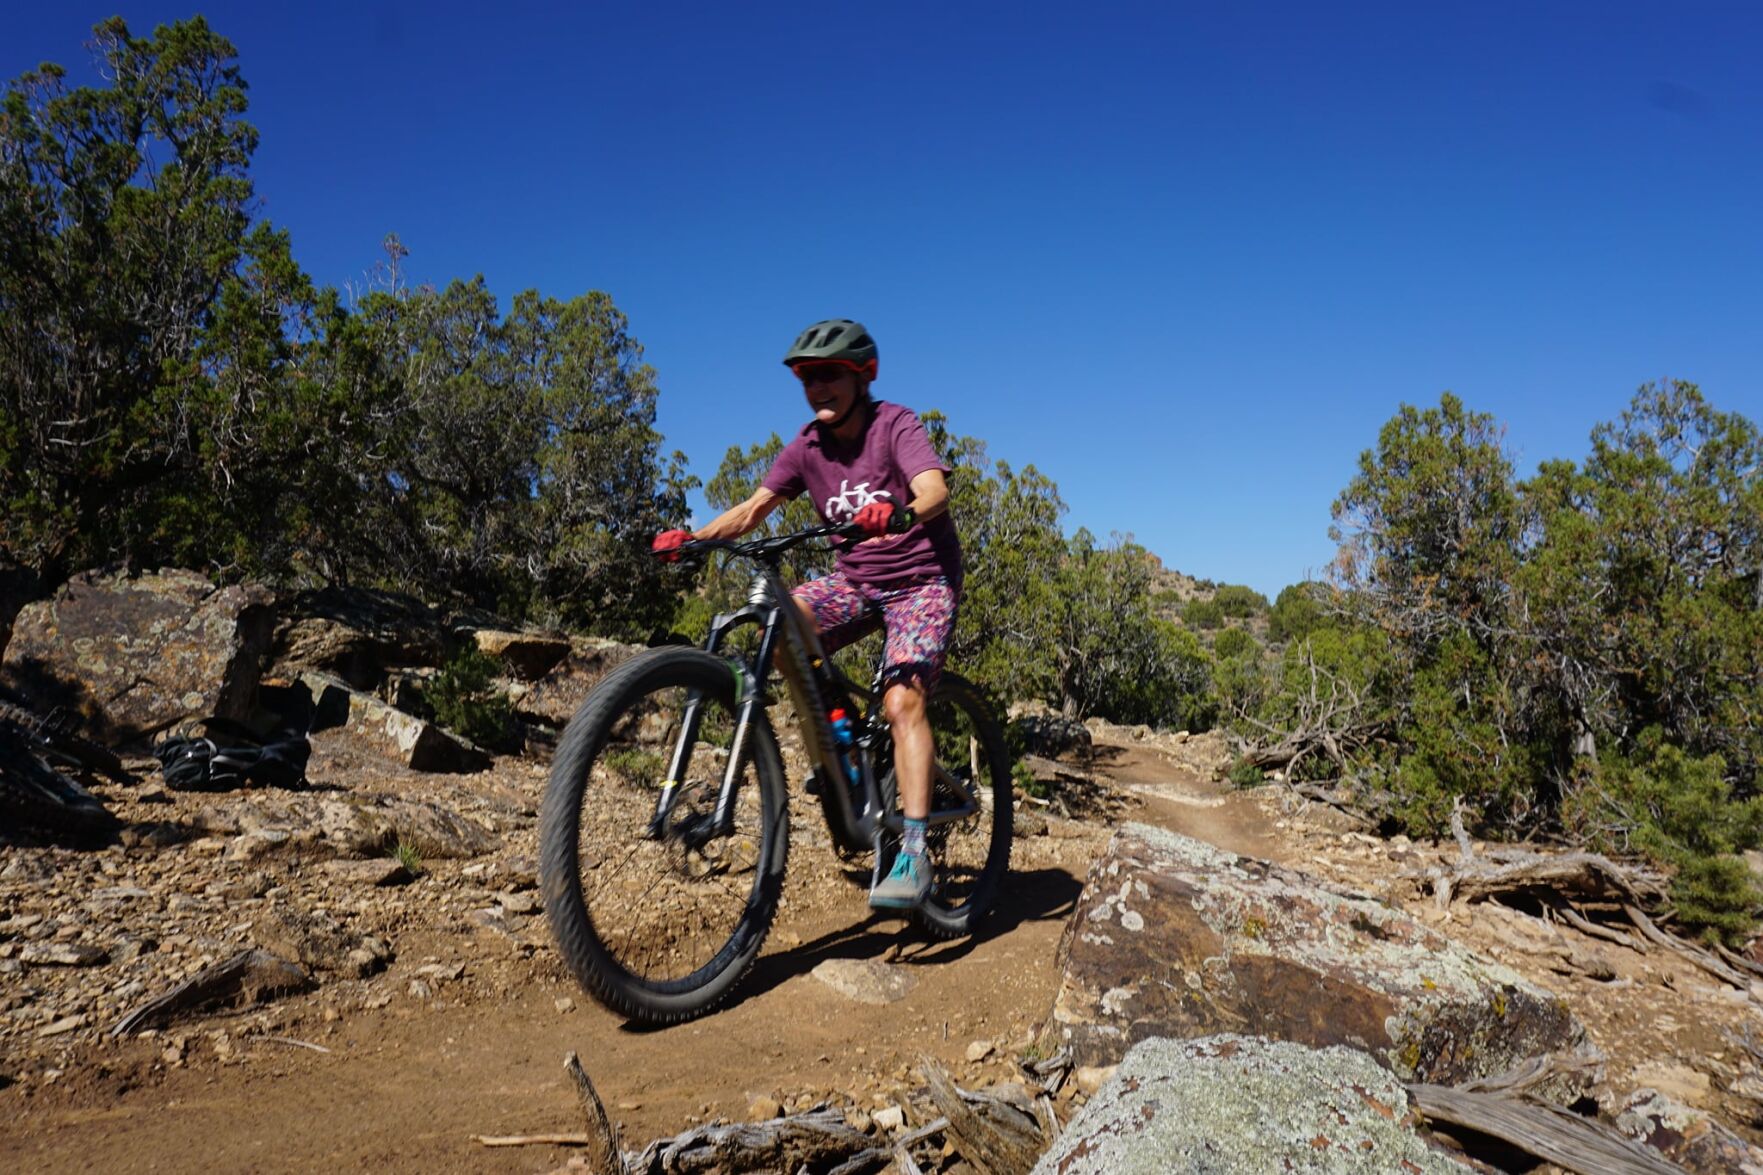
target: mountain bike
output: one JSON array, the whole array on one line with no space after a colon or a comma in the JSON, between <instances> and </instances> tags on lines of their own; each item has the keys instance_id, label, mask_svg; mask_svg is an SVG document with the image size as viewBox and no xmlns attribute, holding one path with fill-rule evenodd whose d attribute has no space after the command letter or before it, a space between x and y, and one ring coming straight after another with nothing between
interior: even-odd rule
<instances>
[{"instance_id":1,"label":"mountain bike","mask_svg":"<svg viewBox=\"0 0 1763 1175\"><path fill-rule=\"evenodd\" d=\"M123 826L101 801L73 777L77 775L89 782L95 774L130 783L135 781L113 752L78 735L76 719L60 710L46 717L8 698L0 697L0 837L16 830L29 830L52 837L105 840Z\"/></svg>"},{"instance_id":2,"label":"mountain bike","mask_svg":"<svg viewBox=\"0 0 1763 1175\"><path fill-rule=\"evenodd\" d=\"M713 619L703 647L661 647L640 653L602 679L569 723L557 749L542 808L540 877L549 921L564 958L582 986L609 1009L643 1023L673 1023L707 1012L729 993L758 955L779 906L788 849L787 780L769 710L776 699L770 669L775 666L798 720L809 767L808 791L817 795L833 843L843 854L872 856L871 883L891 866L901 831L890 727L881 712L880 666L868 687L859 687L827 657L815 631L793 601L780 568L786 553L814 540L856 537L850 526L822 526L753 541L696 540L678 549L691 558L721 552L754 565L745 605ZM928 842L934 873L929 897L911 916L931 936L947 939L971 934L993 904L1007 869L1012 831L1012 780L1001 728L978 688L945 671L927 702L936 748Z\"/></svg>"}]
</instances>

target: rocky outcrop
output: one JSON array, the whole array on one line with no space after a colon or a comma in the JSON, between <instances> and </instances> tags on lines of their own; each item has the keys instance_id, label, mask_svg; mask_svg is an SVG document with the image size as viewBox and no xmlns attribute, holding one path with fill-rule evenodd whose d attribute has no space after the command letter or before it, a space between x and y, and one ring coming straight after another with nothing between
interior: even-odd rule
<instances>
[{"instance_id":1,"label":"rocky outcrop","mask_svg":"<svg viewBox=\"0 0 1763 1175\"><path fill-rule=\"evenodd\" d=\"M575 638L567 655L539 680L528 687L517 685L509 693L517 715L523 720L557 728L565 726L592 690L607 673L640 651L639 647L593 638Z\"/></svg>"},{"instance_id":2,"label":"rocky outcrop","mask_svg":"<svg viewBox=\"0 0 1763 1175\"><path fill-rule=\"evenodd\" d=\"M334 797L297 795L258 797L224 811L213 811L200 823L205 831L233 836L225 851L229 860L248 861L290 853L322 857L369 858L383 856L402 843L424 858L470 858L495 850L498 838L475 822L435 803L381 795Z\"/></svg>"},{"instance_id":3,"label":"rocky outcrop","mask_svg":"<svg viewBox=\"0 0 1763 1175\"><path fill-rule=\"evenodd\" d=\"M381 682L389 668L439 665L445 658L444 626L438 612L416 600L396 593L358 589L329 588L296 596L286 602L273 637L272 672L292 678L312 669L340 678L355 689L370 690Z\"/></svg>"},{"instance_id":4,"label":"rocky outcrop","mask_svg":"<svg viewBox=\"0 0 1763 1175\"><path fill-rule=\"evenodd\" d=\"M480 771L488 767L492 759L486 751L428 721L405 712L371 694L350 688L345 682L316 673L306 673L301 680L313 697L313 730L343 729L374 753L417 771L465 773Z\"/></svg>"},{"instance_id":5,"label":"rocky outcrop","mask_svg":"<svg viewBox=\"0 0 1763 1175\"><path fill-rule=\"evenodd\" d=\"M127 743L185 720L214 715L245 721L250 713L272 633L274 599L266 589L254 586L218 587L195 572L170 570L135 577L91 574L77 577L52 597L26 606L17 618L1 672L7 685L26 694L40 710L61 706L83 713L90 735L109 743Z\"/></svg>"},{"instance_id":6,"label":"rocky outcrop","mask_svg":"<svg viewBox=\"0 0 1763 1175\"><path fill-rule=\"evenodd\" d=\"M1458 1173L1474 1169L1429 1146L1419 1134L1402 1084L1366 1054L1339 1046L1316 1050L1299 1044L1226 1034L1185 1041L1151 1038L1136 1045L1034 1169L1035 1175L1128 1175L1135 1172L1255 1175L1281 1170L1323 1173Z\"/></svg>"},{"instance_id":7,"label":"rocky outcrop","mask_svg":"<svg viewBox=\"0 0 1763 1175\"><path fill-rule=\"evenodd\" d=\"M1480 959L1439 933L1371 899L1331 888L1303 874L1141 824L1126 824L1093 866L1062 945L1064 972L1053 1021L1081 1065L1114 1064L1134 1042L1155 1036L1185 1039L1248 1028L1262 1036L1314 1046L1345 1045L1372 1053L1403 1079L1450 1084L1497 1073L1528 1057L1577 1046L1585 1034L1561 1001L1502 966ZM1578 1088L1553 1090L1557 1096L1577 1095Z\"/></svg>"},{"instance_id":8,"label":"rocky outcrop","mask_svg":"<svg viewBox=\"0 0 1763 1175\"><path fill-rule=\"evenodd\" d=\"M1695 1175L1763 1175L1763 1152L1711 1118L1707 1113L1687 1107L1649 1088L1631 1093L1616 1113L1616 1127L1629 1137L1659 1150L1665 1157Z\"/></svg>"},{"instance_id":9,"label":"rocky outcrop","mask_svg":"<svg viewBox=\"0 0 1763 1175\"><path fill-rule=\"evenodd\" d=\"M471 634L479 650L500 662L511 675L520 680L533 681L541 679L573 652L571 643L567 638L480 628Z\"/></svg>"}]
</instances>

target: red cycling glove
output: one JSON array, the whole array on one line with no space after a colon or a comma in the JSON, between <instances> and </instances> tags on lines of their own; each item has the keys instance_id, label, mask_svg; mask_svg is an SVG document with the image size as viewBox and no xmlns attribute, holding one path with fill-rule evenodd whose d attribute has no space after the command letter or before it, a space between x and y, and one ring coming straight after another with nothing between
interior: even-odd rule
<instances>
[{"instance_id":1,"label":"red cycling glove","mask_svg":"<svg viewBox=\"0 0 1763 1175\"><path fill-rule=\"evenodd\" d=\"M868 535L875 536L890 533L902 533L915 523L915 515L909 508L899 509L890 501L873 501L859 510L851 521Z\"/></svg>"},{"instance_id":2,"label":"red cycling glove","mask_svg":"<svg viewBox=\"0 0 1763 1175\"><path fill-rule=\"evenodd\" d=\"M674 562L679 559L678 548L694 538L692 532L681 529L672 529L658 533L652 541L652 551L665 562Z\"/></svg>"}]
</instances>

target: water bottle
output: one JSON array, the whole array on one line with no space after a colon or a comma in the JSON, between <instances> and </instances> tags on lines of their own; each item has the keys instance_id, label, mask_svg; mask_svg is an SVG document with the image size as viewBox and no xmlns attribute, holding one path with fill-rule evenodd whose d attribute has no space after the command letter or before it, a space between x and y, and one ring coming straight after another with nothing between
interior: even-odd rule
<instances>
[{"instance_id":1,"label":"water bottle","mask_svg":"<svg viewBox=\"0 0 1763 1175\"><path fill-rule=\"evenodd\" d=\"M846 711L842 708L836 708L829 712L828 718L839 753L840 761L844 768L850 783L854 789L860 787L860 779L854 753L854 735L851 721Z\"/></svg>"}]
</instances>

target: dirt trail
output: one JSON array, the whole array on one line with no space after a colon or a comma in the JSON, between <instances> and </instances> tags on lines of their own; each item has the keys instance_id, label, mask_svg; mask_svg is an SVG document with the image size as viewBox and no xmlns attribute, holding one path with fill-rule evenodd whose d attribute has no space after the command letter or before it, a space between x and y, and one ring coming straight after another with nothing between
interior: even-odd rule
<instances>
[{"instance_id":1,"label":"dirt trail","mask_svg":"<svg viewBox=\"0 0 1763 1175\"><path fill-rule=\"evenodd\" d=\"M1721 1096L1705 1073L1735 1072L1742 1059L1730 1044L1752 1015L1744 993L1715 991L1686 964L1590 941L1530 915L1493 904L1441 913L1403 876L1443 850L1345 831L1324 812L1285 814L1278 789L1234 793L1147 744L1127 740L1101 748L1080 767L1083 819L1042 818L1049 809L1024 804L1032 834L1019 837L1002 903L975 941L933 945L898 921L870 917L861 886L833 858L806 799L792 796L792 851L784 905L766 951L729 1006L698 1022L656 1031L634 1031L590 1001L561 969L536 915L521 936L420 917L446 906L467 865L447 861L405 891L393 970L367 983L344 984L279 1004L268 1027L246 1030L251 1015L212 1017L152 1040L107 1041L80 1054L57 1081L0 1088L0 1169L26 1171L553 1171L572 1153L561 1147L485 1150L471 1136L579 1130L578 1107L561 1065L566 1051L578 1051L631 1148L715 1118L746 1120L755 1096L798 1110L824 1098L857 1111L892 1104L918 1082L913 1069L922 1055L937 1057L971 1088L1017 1078L1016 1061L1046 1019L1059 982L1056 948L1087 871L1117 818L1145 820L1241 853L1282 861L1395 902L1562 996L1608 1053L1612 1089L1652 1084L1712 1110ZM809 974L820 961L840 958L887 961L907 968L917 985L895 1005L855 1003ZM421 966L465 959L467 977L419 998L404 989ZM495 785L529 802L538 784L513 778ZM169 1037L188 1036L177 1064L162 1060ZM994 1046L982 1060L967 1059L976 1041Z\"/></svg>"},{"instance_id":2,"label":"dirt trail","mask_svg":"<svg viewBox=\"0 0 1763 1175\"><path fill-rule=\"evenodd\" d=\"M754 1096L774 1096L787 1107L827 1098L862 1109L884 1106L918 1082L913 1070L923 1055L938 1057L967 1084L1016 1079L1015 1060L1044 1021L1058 984L1055 950L1087 869L1109 834L1103 822L1051 820L1046 834L1019 839L1001 903L975 941L933 944L898 920L870 916L861 887L834 862L810 810L795 796L790 874L782 914L763 955L730 1004L704 1020L660 1030L634 1030L584 996L548 949L533 950L488 997L447 985L426 1001L395 996L383 1008L334 1007L322 991L290 1001L274 1035L318 1045L328 1053L241 1032L234 1016L189 1024L188 1062L171 1068L159 1062L168 1038L104 1042L51 1086L0 1088L0 1168L37 1171L316 1170L545 1171L569 1156L565 1148L484 1149L471 1136L575 1131L580 1119L561 1061L569 1049L578 1052L631 1147L717 1117L745 1120ZM887 1007L856 1003L809 974L818 963L833 958L886 961L907 968L917 983L905 998ZM461 955L455 933L418 931L398 937L399 960L385 981L395 988L408 968ZM218 1058L208 1034L230 1026L236 1057ZM966 1059L976 1040L995 1046L983 1062ZM1134 771L1156 779L1153 761L1133 758Z\"/></svg>"}]
</instances>

